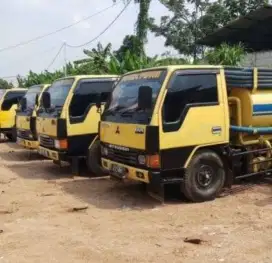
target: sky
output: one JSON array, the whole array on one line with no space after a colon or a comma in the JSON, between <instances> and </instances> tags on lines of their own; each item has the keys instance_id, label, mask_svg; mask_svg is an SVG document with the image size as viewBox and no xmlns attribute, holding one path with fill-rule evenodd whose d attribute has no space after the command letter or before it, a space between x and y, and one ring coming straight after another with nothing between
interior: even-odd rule
<instances>
[{"instance_id":1,"label":"sky","mask_svg":"<svg viewBox=\"0 0 272 263\"><path fill-rule=\"evenodd\" d=\"M112 5L112 0L22 0L1 0L0 21L0 30L1 34L0 49L26 41L35 37L51 32L80 20ZM65 42L70 45L79 45L88 41L97 36L118 14L124 6L123 0L119 1L117 5L98 15L61 32L24 46L0 52L0 78L5 77L14 76L18 74L25 75L30 69L36 72L40 72L48 68L63 43ZM99 41L105 45L111 42L114 50L120 46L125 35L135 33L135 23L137 19L138 11L138 5L131 3L126 10L110 29L96 41L85 47L90 49L96 46ZM164 38L155 36L149 32L146 50L149 55L160 54L168 50L174 51L164 47ZM167 9L156 1L152 1L150 15L159 22L160 17L167 14ZM68 61L84 58L83 48L67 48L66 51ZM62 51L49 70L53 70L61 68L64 63L64 52Z\"/></svg>"}]
</instances>

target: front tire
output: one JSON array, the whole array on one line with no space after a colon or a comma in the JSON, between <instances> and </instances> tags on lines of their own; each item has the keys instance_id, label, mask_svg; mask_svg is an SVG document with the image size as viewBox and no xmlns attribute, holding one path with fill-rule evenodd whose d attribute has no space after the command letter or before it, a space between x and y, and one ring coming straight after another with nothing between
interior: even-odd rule
<instances>
[{"instance_id":1,"label":"front tire","mask_svg":"<svg viewBox=\"0 0 272 263\"><path fill-rule=\"evenodd\" d=\"M223 187L225 182L226 176L224 165L221 159L215 152L208 150L201 150L195 154L185 172L184 183L182 189L183 193L190 201L197 202L201 202L214 200L218 195L221 191Z\"/></svg>"},{"instance_id":2,"label":"front tire","mask_svg":"<svg viewBox=\"0 0 272 263\"><path fill-rule=\"evenodd\" d=\"M96 140L88 150L87 163L88 170L92 173L97 176L104 176L106 175L106 171L103 168L101 164L101 156L100 141L98 140Z\"/></svg>"},{"instance_id":3,"label":"front tire","mask_svg":"<svg viewBox=\"0 0 272 263\"><path fill-rule=\"evenodd\" d=\"M16 128L12 128L12 129L11 133L7 133L5 136L7 137L9 141L14 142L18 141L17 140L17 133Z\"/></svg>"}]
</instances>

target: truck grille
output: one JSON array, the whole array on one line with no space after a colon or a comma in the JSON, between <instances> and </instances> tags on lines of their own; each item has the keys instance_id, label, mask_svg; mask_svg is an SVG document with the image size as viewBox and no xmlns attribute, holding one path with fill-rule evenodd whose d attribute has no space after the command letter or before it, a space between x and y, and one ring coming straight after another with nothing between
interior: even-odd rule
<instances>
[{"instance_id":1,"label":"truck grille","mask_svg":"<svg viewBox=\"0 0 272 263\"><path fill-rule=\"evenodd\" d=\"M31 131L29 130L18 130L17 135L19 138L26 139L30 139Z\"/></svg>"},{"instance_id":2,"label":"truck grille","mask_svg":"<svg viewBox=\"0 0 272 263\"><path fill-rule=\"evenodd\" d=\"M49 137L43 136L41 134L39 141L40 145L46 148L50 148L53 149L54 147L54 139L53 139Z\"/></svg>"},{"instance_id":3,"label":"truck grille","mask_svg":"<svg viewBox=\"0 0 272 263\"><path fill-rule=\"evenodd\" d=\"M109 146L104 144L102 147L106 147L108 152L107 156L104 156L104 157L113 161L118 162L125 164L134 166L138 165L138 155L141 154L138 150L133 150L129 149L129 151L125 151L118 149L109 147Z\"/></svg>"}]
</instances>

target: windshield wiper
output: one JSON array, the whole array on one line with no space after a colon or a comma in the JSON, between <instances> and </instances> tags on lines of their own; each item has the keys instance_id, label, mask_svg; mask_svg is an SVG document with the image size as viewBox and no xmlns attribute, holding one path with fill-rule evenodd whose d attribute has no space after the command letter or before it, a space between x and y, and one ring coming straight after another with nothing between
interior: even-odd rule
<instances>
[{"instance_id":1,"label":"windshield wiper","mask_svg":"<svg viewBox=\"0 0 272 263\"><path fill-rule=\"evenodd\" d=\"M138 107L134 109L128 109L124 111L119 115L123 116L127 116L130 117L131 116L135 113L138 112L143 111L145 110L139 107Z\"/></svg>"},{"instance_id":2,"label":"windshield wiper","mask_svg":"<svg viewBox=\"0 0 272 263\"><path fill-rule=\"evenodd\" d=\"M48 113L52 113L56 110L58 110L58 111L62 109L64 107L61 105L54 105L54 106L49 108L48 111Z\"/></svg>"},{"instance_id":3,"label":"windshield wiper","mask_svg":"<svg viewBox=\"0 0 272 263\"><path fill-rule=\"evenodd\" d=\"M132 116L134 112L132 109L128 109L120 113L120 116L127 117L132 117Z\"/></svg>"},{"instance_id":4,"label":"windshield wiper","mask_svg":"<svg viewBox=\"0 0 272 263\"><path fill-rule=\"evenodd\" d=\"M116 106L115 108L106 110L105 113L107 115L113 115L114 116L116 112L117 112L121 109L126 108L123 106L118 106L120 105Z\"/></svg>"}]
</instances>

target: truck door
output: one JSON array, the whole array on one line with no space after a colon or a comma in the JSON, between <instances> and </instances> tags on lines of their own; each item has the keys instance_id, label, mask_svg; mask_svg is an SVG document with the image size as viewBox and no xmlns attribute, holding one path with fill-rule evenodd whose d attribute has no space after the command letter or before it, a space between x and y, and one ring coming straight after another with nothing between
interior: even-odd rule
<instances>
[{"instance_id":1,"label":"truck door","mask_svg":"<svg viewBox=\"0 0 272 263\"><path fill-rule=\"evenodd\" d=\"M99 96L102 100L102 104L106 102L111 92L114 80L101 80L81 80L76 87L72 98L70 103L69 110L68 140L69 150L71 154L85 154L84 151L88 149L88 147L98 132L98 123L100 120L100 114L101 113L97 112L96 102Z\"/></svg>"},{"instance_id":2,"label":"truck door","mask_svg":"<svg viewBox=\"0 0 272 263\"><path fill-rule=\"evenodd\" d=\"M1 127L4 128L10 128L14 127L15 123L15 119L17 106L19 102L25 94L27 92L23 91L10 91L8 92L7 92L3 100L1 107L1 119L0 117Z\"/></svg>"},{"instance_id":3,"label":"truck door","mask_svg":"<svg viewBox=\"0 0 272 263\"><path fill-rule=\"evenodd\" d=\"M184 167L188 159L195 149L200 146L221 144L227 141L228 131L226 130L227 124L226 106L223 102L223 97L227 96L223 89L223 85L219 70L190 70L186 71L182 70L174 73L170 80L168 88L161 111L160 142L162 168L171 169Z\"/></svg>"}]
</instances>

